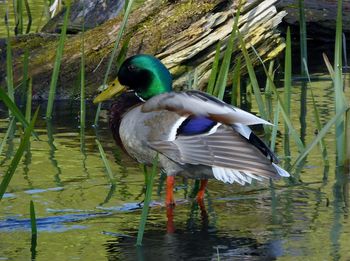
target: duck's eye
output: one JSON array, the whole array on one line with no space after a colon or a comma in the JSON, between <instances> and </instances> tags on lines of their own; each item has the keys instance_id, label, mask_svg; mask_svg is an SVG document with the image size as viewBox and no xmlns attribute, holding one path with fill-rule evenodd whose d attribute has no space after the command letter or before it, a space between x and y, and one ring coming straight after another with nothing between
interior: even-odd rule
<instances>
[{"instance_id":1,"label":"duck's eye","mask_svg":"<svg viewBox=\"0 0 350 261\"><path fill-rule=\"evenodd\" d=\"M128 67L127 67L130 72L131 70L131 72L136 70L136 67L133 65L128 65Z\"/></svg>"}]
</instances>

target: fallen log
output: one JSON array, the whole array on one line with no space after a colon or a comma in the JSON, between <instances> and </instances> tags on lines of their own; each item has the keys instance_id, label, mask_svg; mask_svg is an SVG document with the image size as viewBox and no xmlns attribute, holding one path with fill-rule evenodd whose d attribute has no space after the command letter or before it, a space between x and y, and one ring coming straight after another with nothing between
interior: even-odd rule
<instances>
[{"instance_id":1,"label":"fallen log","mask_svg":"<svg viewBox=\"0 0 350 261\"><path fill-rule=\"evenodd\" d=\"M222 52L225 48L225 44L231 32L235 13L237 8L237 2L218 0L200 0L167 2L156 0L149 0L131 13L124 39L131 37L128 54L145 53L153 54L161 59L173 74L175 88L186 88L189 73L195 69L198 76L198 83L200 88L205 88L211 69L217 43L222 40ZM287 13L283 11L278 12L274 5L277 0L249 0L243 5L239 22L239 28L249 49L251 44L256 48L263 60L273 59L285 46L276 27ZM22 57L26 46L30 51L30 60L29 73L33 80L34 98L47 98L49 84L54 61L57 42L57 36L41 34L13 38L15 82L20 83L22 75ZM98 87L102 82L111 50L117 35L122 17L117 17L85 33L85 48L87 92L88 97L94 95ZM57 90L57 99L65 99L74 97L74 84L77 80L79 72L81 53L80 54L81 39L80 35L73 35L66 40ZM238 51L233 54L233 64L237 57L242 54ZM112 70L110 78L114 78L117 70ZM0 76L4 76L4 65L0 70ZM257 61L254 55L252 60Z\"/></svg>"}]
</instances>

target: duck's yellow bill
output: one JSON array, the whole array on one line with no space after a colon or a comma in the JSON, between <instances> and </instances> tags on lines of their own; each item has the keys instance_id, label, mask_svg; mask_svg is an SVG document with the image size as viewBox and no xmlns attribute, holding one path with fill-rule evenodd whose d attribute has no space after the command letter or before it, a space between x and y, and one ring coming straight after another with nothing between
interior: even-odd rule
<instances>
[{"instance_id":1,"label":"duck's yellow bill","mask_svg":"<svg viewBox=\"0 0 350 261\"><path fill-rule=\"evenodd\" d=\"M121 94L126 91L126 87L120 84L119 80L117 78L101 93L96 97L93 101L94 104L99 103L103 101L107 100L115 96L117 96Z\"/></svg>"}]
</instances>

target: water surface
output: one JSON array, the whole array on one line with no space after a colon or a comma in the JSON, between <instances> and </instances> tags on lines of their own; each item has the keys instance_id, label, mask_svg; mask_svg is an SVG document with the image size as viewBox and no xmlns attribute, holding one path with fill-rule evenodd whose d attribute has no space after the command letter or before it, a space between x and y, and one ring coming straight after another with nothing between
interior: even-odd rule
<instances>
[{"instance_id":1,"label":"water surface","mask_svg":"<svg viewBox=\"0 0 350 261\"><path fill-rule=\"evenodd\" d=\"M315 148L301 167L292 173L297 181L282 180L274 183L256 184L246 187L224 184L215 180L210 180L205 200L205 211L201 210L190 195L195 182L177 177L175 219L175 233L167 234L166 227L163 178L157 176L153 192L152 205L144 237L144 246L136 249L135 244L144 193L144 178L140 166L127 156L115 145L108 128L104 111L100 126L96 129L91 127L94 115L94 106L89 103L88 126L85 132L85 140L81 139L78 123L79 105L69 102L56 103L54 120L50 123L44 120L42 111L36 129L41 141L32 140L30 152L24 155L0 205L0 260L27 260L34 256L39 260L105 260L217 260L218 256L223 260L331 260L348 260L350 256L348 213L349 185L341 169L336 169L334 161L334 130L326 136L326 141L331 163L328 169L324 167L319 147ZM296 83L293 89L293 122L307 143L311 141L316 130L312 108L310 94L301 102L300 84ZM325 80L312 84L323 124L334 115L333 92L330 81ZM6 145L0 159L0 176L5 172L19 143L19 135L17 131ZM38 225L38 243L35 252L31 251L31 242L29 216L29 201L34 200ZM298 156L296 145L291 141L291 157L285 157L283 142L284 125L280 123L276 150L282 160L282 166ZM101 141L111 165L116 181L115 187L110 184L95 141L96 137ZM0 137L2 139L10 121L6 117L6 111L1 108ZM304 113L300 113L301 106L305 101L308 106ZM253 105L253 112L258 109Z\"/></svg>"}]
</instances>

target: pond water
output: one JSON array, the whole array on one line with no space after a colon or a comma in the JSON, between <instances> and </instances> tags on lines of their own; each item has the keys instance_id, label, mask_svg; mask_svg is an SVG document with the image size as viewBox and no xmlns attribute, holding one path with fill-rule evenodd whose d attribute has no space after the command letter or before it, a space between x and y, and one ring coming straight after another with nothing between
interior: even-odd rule
<instances>
[{"instance_id":1,"label":"pond water","mask_svg":"<svg viewBox=\"0 0 350 261\"><path fill-rule=\"evenodd\" d=\"M32 18L31 32L39 32L42 26L48 21L49 17L49 10L48 1L40 0L28 0L29 5ZM13 5L13 1L7 0L0 0L0 18L1 16L0 25L0 38L6 38L6 28L4 25L4 19L6 12L8 12L9 26L11 35L13 35L13 31L15 26L15 22ZM23 18L24 28L24 32L27 26L28 22L27 15L24 6L24 11Z\"/></svg>"},{"instance_id":2,"label":"pond water","mask_svg":"<svg viewBox=\"0 0 350 261\"><path fill-rule=\"evenodd\" d=\"M205 211L200 209L190 195L195 182L178 177L175 195L177 204L174 218L175 232L171 234L166 233L166 209L163 204L165 196L163 178L157 175L154 188L149 218L147 223L142 247L135 247L136 238L141 212L140 202L144 199L144 178L142 168L125 154L115 145L107 125L105 110L98 130L89 126L85 132L85 140L81 140L78 119L79 105L71 102L56 103L54 120L50 123L43 120L45 111L41 111L36 128L40 141L31 140L31 151L24 155L0 205L0 260L28 260L34 257L38 260L201 260L350 260L350 245L348 241L350 233L349 216L349 180L342 174L342 170L335 168L334 158L335 136L333 130L327 135L326 140L330 161L329 169L323 166L320 149L316 147L308 156L302 167L292 173L301 183L287 180L244 187L236 184L228 185L215 180L210 180L205 197ZM312 140L316 129L309 92L306 99L301 101L300 84L296 83L293 89L293 124L304 133L306 144ZM333 90L328 79L312 83L323 124L334 115ZM17 131L6 145L0 159L0 176L5 172L19 143L19 135ZM38 227L38 240L35 252L31 249L29 207L30 200L34 200ZM110 162L116 182L115 187L110 184L95 141L96 137L100 140ZM276 151L282 160L282 167L286 162L283 146L283 125L280 124ZM0 110L0 135L1 141L9 123L5 109ZM92 125L95 107L89 103L88 126ZM292 163L299 153L291 140ZM306 104L307 111L300 118L300 104ZM258 111L254 104L252 111Z\"/></svg>"},{"instance_id":3,"label":"pond water","mask_svg":"<svg viewBox=\"0 0 350 261\"><path fill-rule=\"evenodd\" d=\"M66 101L56 103L54 120L50 123L44 120L44 103L36 127L40 141L31 140L31 151L24 155L0 205L0 260L70 260L74 259L89 260L308 260L350 260L349 191L349 178L344 176L342 170L335 167L335 137L333 129L327 136L326 140L330 161L330 167L324 167L319 147L315 148L301 167L292 173L295 179L303 182L292 182L288 180L242 187L236 184L228 185L215 180L210 180L205 197L205 211L200 209L191 196L194 185L193 180L176 179L176 204L174 222L176 232L169 234L166 230L166 209L164 205L164 178L157 175L153 193L150 213L146 228L142 247L134 247L141 213L141 203L144 197L144 180L142 168L119 149L115 144L107 125L105 110L100 125L97 129L91 127L95 110L94 105L88 104L88 127L82 140L78 118L79 104ZM313 139L316 129L309 92L303 97L300 84L296 83L293 89L292 122L307 144ZM334 115L333 90L329 78L312 83L323 125ZM7 169L19 143L19 133L15 132L6 144L0 158L0 180ZM32 32L38 31L47 18L42 0L29 0L33 17ZM29 203L31 199L35 205L38 229L38 239L36 250L32 249L29 214ZM111 186L95 141L96 137L100 140L112 168L116 184ZM283 141L284 125L280 123L276 150L282 161L282 166L288 163L289 157L285 157ZM0 106L0 142L4 136L9 124L6 110ZM291 163L298 155L297 148L291 139ZM4 17L6 3L0 0L0 18ZM5 27L0 25L0 37L5 37ZM13 28L13 13L10 7L10 27ZM252 112L258 111L253 103Z\"/></svg>"}]
</instances>

